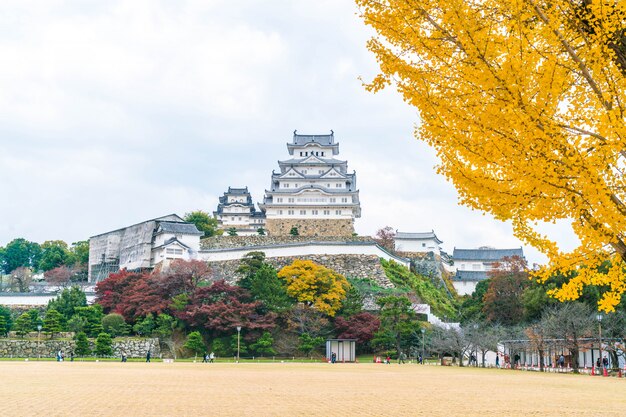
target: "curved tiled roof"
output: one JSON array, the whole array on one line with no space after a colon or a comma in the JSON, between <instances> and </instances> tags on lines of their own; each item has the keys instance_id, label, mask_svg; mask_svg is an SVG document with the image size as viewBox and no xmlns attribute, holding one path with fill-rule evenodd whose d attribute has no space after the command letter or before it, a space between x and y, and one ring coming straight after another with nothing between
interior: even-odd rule
<instances>
[{"instance_id":1,"label":"curved tiled roof","mask_svg":"<svg viewBox=\"0 0 626 417\"><path fill-rule=\"evenodd\" d=\"M195 224L191 223L171 222L159 222L159 227L156 233L165 233L184 234L199 235L203 235L204 233L198 230Z\"/></svg>"},{"instance_id":2,"label":"curved tiled roof","mask_svg":"<svg viewBox=\"0 0 626 417\"><path fill-rule=\"evenodd\" d=\"M499 261L506 257L511 257L515 256L523 258L523 252L522 248L508 249L481 248L479 249L460 249L454 248L453 255L453 259L456 261L460 260L477 261Z\"/></svg>"}]
</instances>

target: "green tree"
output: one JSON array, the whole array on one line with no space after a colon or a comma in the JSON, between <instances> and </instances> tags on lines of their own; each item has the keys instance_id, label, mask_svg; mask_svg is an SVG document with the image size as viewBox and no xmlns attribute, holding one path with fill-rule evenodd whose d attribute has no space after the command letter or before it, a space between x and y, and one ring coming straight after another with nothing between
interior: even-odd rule
<instances>
[{"instance_id":1,"label":"green tree","mask_svg":"<svg viewBox=\"0 0 626 417\"><path fill-rule=\"evenodd\" d=\"M0 316L4 317L6 329L6 333L12 329L13 323L11 315L11 312L7 307L0 305Z\"/></svg>"},{"instance_id":2,"label":"green tree","mask_svg":"<svg viewBox=\"0 0 626 417\"><path fill-rule=\"evenodd\" d=\"M75 351L76 355L84 357L91 354L91 350L87 336L84 332L77 332L74 337L75 343Z\"/></svg>"},{"instance_id":3,"label":"green tree","mask_svg":"<svg viewBox=\"0 0 626 417\"><path fill-rule=\"evenodd\" d=\"M177 327L178 323L176 319L168 314L162 313L157 316L156 323L155 333L158 337L163 338L170 338L175 328Z\"/></svg>"},{"instance_id":4,"label":"green tree","mask_svg":"<svg viewBox=\"0 0 626 417\"><path fill-rule=\"evenodd\" d=\"M133 327L133 331L137 334L143 336L151 336L156 327L156 323L152 314L150 314L142 320L138 321Z\"/></svg>"},{"instance_id":5,"label":"green tree","mask_svg":"<svg viewBox=\"0 0 626 417\"><path fill-rule=\"evenodd\" d=\"M31 318L28 312L24 312L17 319L13 328L17 335L22 337L28 333L32 330L32 323Z\"/></svg>"},{"instance_id":6,"label":"green tree","mask_svg":"<svg viewBox=\"0 0 626 417\"><path fill-rule=\"evenodd\" d=\"M411 301L406 296L401 296L389 295L391 296L382 297L377 300L377 303L380 307L380 316L381 324L379 333L387 334L391 336L395 343L395 346L398 356L401 351L401 342L403 337L410 333L416 328L417 322L416 314L412 307Z\"/></svg>"},{"instance_id":7,"label":"green tree","mask_svg":"<svg viewBox=\"0 0 626 417\"><path fill-rule=\"evenodd\" d=\"M292 236L299 236L299 231L297 227L295 226L293 226L290 230L289 234Z\"/></svg>"},{"instance_id":8,"label":"green tree","mask_svg":"<svg viewBox=\"0 0 626 417\"><path fill-rule=\"evenodd\" d=\"M346 294L346 297L338 314L344 317L344 318L348 318L359 313L363 311L363 304L364 300L362 295L356 287L351 285L349 289Z\"/></svg>"},{"instance_id":9,"label":"green tree","mask_svg":"<svg viewBox=\"0 0 626 417\"><path fill-rule=\"evenodd\" d=\"M85 333L90 337L95 337L103 331L102 324L102 320L103 314L102 307L98 304L94 304L89 306L83 307L75 307L75 314L85 319L86 321L84 329Z\"/></svg>"},{"instance_id":10,"label":"green tree","mask_svg":"<svg viewBox=\"0 0 626 417\"><path fill-rule=\"evenodd\" d=\"M0 266L4 271L7 274L20 267L37 269L41 255L41 249L40 245L34 242L30 242L22 238L18 238L8 243L2 252L2 257L0 260Z\"/></svg>"},{"instance_id":11,"label":"green tree","mask_svg":"<svg viewBox=\"0 0 626 417\"><path fill-rule=\"evenodd\" d=\"M184 219L187 222L194 223L199 231L203 232L205 237L210 237L219 234L218 225L218 221L207 213L200 210L199 210L188 213L185 214Z\"/></svg>"},{"instance_id":12,"label":"green tree","mask_svg":"<svg viewBox=\"0 0 626 417\"><path fill-rule=\"evenodd\" d=\"M270 355L275 355L276 351L273 347L274 342L274 338L272 336L270 332L264 332L260 338L254 343L250 347L256 352L263 355L263 354Z\"/></svg>"},{"instance_id":13,"label":"green tree","mask_svg":"<svg viewBox=\"0 0 626 417\"><path fill-rule=\"evenodd\" d=\"M236 334L235 334L230 337L230 348L232 353L233 351L233 355L236 355L237 351L238 342L238 338ZM248 347L245 342L243 338L240 338L239 343L239 350L240 356L248 353Z\"/></svg>"},{"instance_id":14,"label":"green tree","mask_svg":"<svg viewBox=\"0 0 626 417\"><path fill-rule=\"evenodd\" d=\"M261 227L261 228L256 229L259 236L265 236L266 234L265 229Z\"/></svg>"},{"instance_id":15,"label":"green tree","mask_svg":"<svg viewBox=\"0 0 626 417\"><path fill-rule=\"evenodd\" d=\"M60 240L56 240L52 241L46 241L41 246L42 252L39 267L41 270L48 271L60 266L65 265L72 264L72 255L69 250L67 243Z\"/></svg>"},{"instance_id":16,"label":"green tree","mask_svg":"<svg viewBox=\"0 0 626 417\"><path fill-rule=\"evenodd\" d=\"M41 318L39 310L35 309L31 309L27 311L27 313L30 319L30 330L28 331L33 331L37 330L37 326L42 325L43 325L43 321Z\"/></svg>"},{"instance_id":17,"label":"green tree","mask_svg":"<svg viewBox=\"0 0 626 417\"><path fill-rule=\"evenodd\" d=\"M480 322L485 319L483 311L483 302L484 296L487 291L489 284L489 278L478 282L473 293L465 298L462 303L460 308L461 312L461 323L463 324L469 322Z\"/></svg>"},{"instance_id":18,"label":"green tree","mask_svg":"<svg viewBox=\"0 0 626 417\"><path fill-rule=\"evenodd\" d=\"M129 331L128 326L125 321L123 316L117 313L110 313L102 318L101 324L104 332L109 333L113 337L122 336L127 335Z\"/></svg>"},{"instance_id":19,"label":"green tree","mask_svg":"<svg viewBox=\"0 0 626 417\"><path fill-rule=\"evenodd\" d=\"M199 331L194 331L189 334L186 341L184 345L185 348L188 349L194 353L194 358L198 358L196 356L206 351L206 347L202 338L202 336Z\"/></svg>"},{"instance_id":20,"label":"green tree","mask_svg":"<svg viewBox=\"0 0 626 417\"><path fill-rule=\"evenodd\" d=\"M236 228L232 227L227 230L227 234L230 236L237 236L237 232Z\"/></svg>"},{"instance_id":21,"label":"green tree","mask_svg":"<svg viewBox=\"0 0 626 417\"><path fill-rule=\"evenodd\" d=\"M72 263L86 265L89 259L89 241L80 241L76 242L73 242L70 248L70 252L72 256L71 259Z\"/></svg>"},{"instance_id":22,"label":"green tree","mask_svg":"<svg viewBox=\"0 0 626 417\"><path fill-rule=\"evenodd\" d=\"M293 302L287 293L286 289L282 280L278 278L277 272L270 264L264 264L250 277L244 277L239 283L240 286L247 289L250 293L253 299L262 302L267 310L277 312L284 311L292 306Z\"/></svg>"},{"instance_id":23,"label":"green tree","mask_svg":"<svg viewBox=\"0 0 626 417\"><path fill-rule=\"evenodd\" d=\"M75 314L67 322L66 327L68 331L75 333L84 332L87 326L87 320L85 317Z\"/></svg>"},{"instance_id":24,"label":"green tree","mask_svg":"<svg viewBox=\"0 0 626 417\"><path fill-rule=\"evenodd\" d=\"M8 329L5 317L1 315L0 316L0 336L6 336Z\"/></svg>"},{"instance_id":25,"label":"green tree","mask_svg":"<svg viewBox=\"0 0 626 417\"><path fill-rule=\"evenodd\" d=\"M107 333L101 332L103 333L98 334L96 341L95 351L96 355L102 357L107 356L111 356L113 352L112 349L112 340L111 336Z\"/></svg>"},{"instance_id":26,"label":"green tree","mask_svg":"<svg viewBox=\"0 0 626 417\"><path fill-rule=\"evenodd\" d=\"M219 356L226 356L230 354L230 352L227 347L227 345L224 341L224 340L220 338L221 339L214 339L212 342L212 349L215 354Z\"/></svg>"},{"instance_id":27,"label":"green tree","mask_svg":"<svg viewBox=\"0 0 626 417\"><path fill-rule=\"evenodd\" d=\"M238 284L244 288L248 288L251 286L248 282L265 263L265 253L260 251L255 251L245 254L244 256L240 261L239 268L235 271L243 277L239 280Z\"/></svg>"},{"instance_id":28,"label":"green tree","mask_svg":"<svg viewBox=\"0 0 626 417\"><path fill-rule=\"evenodd\" d=\"M86 294L77 286L74 286L70 288L65 288L56 298L49 301L48 304L47 309L53 309L58 311L62 316L62 324L65 324L75 313L77 307L83 307L87 306Z\"/></svg>"},{"instance_id":29,"label":"green tree","mask_svg":"<svg viewBox=\"0 0 626 417\"><path fill-rule=\"evenodd\" d=\"M54 336L54 334L60 332L62 329L61 321L63 316L57 311L53 309L49 309L46 313L43 323L43 328L44 332L48 334L52 339Z\"/></svg>"},{"instance_id":30,"label":"green tree","mask_svg":"<svg viewBox=\"0 0 626 417\"><path fill-rule=\"evenodd\" d=\"M324 337L314 337L307 333L299 335L299 342L298 349L303 352L306 356L310 355L312 351L320 346L324 343Z\"/></svg>"}]
</instances>

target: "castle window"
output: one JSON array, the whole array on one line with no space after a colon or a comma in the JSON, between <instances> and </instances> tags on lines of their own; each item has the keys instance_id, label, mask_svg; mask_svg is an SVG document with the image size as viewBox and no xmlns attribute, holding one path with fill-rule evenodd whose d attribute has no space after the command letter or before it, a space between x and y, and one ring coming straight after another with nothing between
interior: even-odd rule
<instances>
[{"instance_id":1,"label":"castle window","mask_svg":"<svg viewBox=\"0 0 626 417\"><path fill-rule=\"evenodd\" d=\"M330 202L333 203L337 202L336 201L336 198L330 198Z\"/></svg>"},{"instance_id":2,"label":"castle window","mask_svg":"<svg viewBox=\"0 0 626 417\"><path fill-rule=\"evenodd\" d=\"M319 174L323 174L324 171L323 170L319 170L318 172Z\"/></svg>"},{"instance_id":3,"label":"castle window","mask_svg":"<svg viewBox=\"0 0 626 417\"><path fill-rule=\"evenodd\" d=\"M319 152L315 152L315 155L318 156L319 156Z\"/></svg>"},{"instance_id":4,"label":"castle window","mask_svg":"<svg viewBox=\"0 0 626 417\"><path fill-rule=\"evenodd\" d=\"M281 215L283 214L283 210L278 210L278 214Z\"/></svg>"},{"instance_id":5,"label":"castle window","mask_svg":"<svg viewBox=\"0 0 626 417\"><path fill-rule=\"evenodd\" d=\"M278 198L275 200L279 203L282 202L282 198Z\"/></svg>"},{"instance_id":6,"label":"castle window","mask_svg":"<svg viewBox=\"0 0 626 417\"><path fill-rule=\"evenodd\" d=\"M314 215L318 215L318 210L312 210L312 214Z\"/></svg>"},{"instance_id":7,"label":"castle window","mask_svg":"<svg viewBox=\"0 0 626 417\"><path fill-rule=\"evenodd\" d=\"M294 210L288 210L288 215L294 215Z\"/></svg>"},{"instance_id":8,"label":"castle window","mask_svg":"<svg viewBox=\"0 0 626 417\"><path fill-rule=\"evenodd\" d=\"M340 188L343 186L339 183L336 183L335 186L336 188Z\"/></svg>"},{"instance_id":9,"label":"castle window","mask_svg":"<svg viewBox=\"0 0 626 417\"><path fill-rule=\"evenodd\" d=\"M283 188L289 188L289 184L287 183L283 183L282 186L283 184Z\"/></svg>"},{"instance_id":10,"label":"castle window","mask_svg":"<svg viewBox=\"0 0 626 417\"><path fill-rule=\"evenodd\" d=\"M303 152L300 152L300 156L303 156Z\"/></svg>"},{"instance_id":11,"label":"castle window","mask_svg":"<svg viewBox=\"0 0 626 417\"><path fill-rule=\"evenodd\" d=\"M325 215L330 215L330 210L324 210L323 213Z\"/></svg>"},{"instance_id":12,"label":"castle window","mask_svg":"<svg viewBox=\"0 0 626 417\"><path fill-rule=\"evenodd\" d=\"M327 184L327 187L330 188L330 184Z\"/></svg>"},{"instance_id":13,"label":"castle window","mask_svg":"<svg viewBox=\"0 0 626 417\"><path fill-rule=\"evenodd\" d=\"M337 215L341 215L341 210L336 210L335 213Z\"/></svg>"},{"instance_id":14,"label":"castle window","mask_svg":"<svg viewBox=\"0 0 626 417\"><path fill-rule=\"evenodd\" d=\"M322 156L324 156L324 152L322 150L321 155Z\"/></svg>"},{"instance_id":15,"label":"castle window","mask_svg":"<svg viewBox=\"0 0 626 417\"><path fill-rule=\"evenodd\" d=\"M345 196L343 199L342 197L342 202L345 203L347 203L348 200Z\"/></svg>"},{"instance_id":16,"label":"castle window","mask_svg":"<svg viewBox=\"0 0 626 417\"><path fill-rule=\"evenodd\" d=\"M306 210L300 210L300 215L306 215Z\"/></svg>"},{"instance_id":17,"label":"castle window","mask_svg":"<svg viewBox=\"0 0 626 417\"><path fill-rule=\"evenodd\" d=\"M295 186L295 188L298 188L299 184L296 183Z\"/></svg>"},{"instance_id":18,"label":"castle window","mask_svg":"<svg viewBox=\"0 0 626 417\"><path fill-rule=\"evenodd\" d=\"M294 199L295 198L292 197L288 198L288 202L291 203L295 202L294 201Z\"/></svg>"}]
</instances>

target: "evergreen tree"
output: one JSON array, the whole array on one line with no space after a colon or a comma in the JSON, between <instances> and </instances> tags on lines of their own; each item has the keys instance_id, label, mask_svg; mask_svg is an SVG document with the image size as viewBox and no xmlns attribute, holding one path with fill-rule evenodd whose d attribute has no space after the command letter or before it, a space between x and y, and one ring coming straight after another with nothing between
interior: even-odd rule
<instances>
[{"instance_id":1,"label":"evergreen tree","mask_svg":"<svg viewBox=\"0 0 626 417\"><path fill-rule=\"evenodd\" d=\"M151 336L156 327L156 324L153 316L154 315L150 314L143 319L139 321L133 326L133 330L135 334L142 336Z\"/></svg>"},{"instance_id":2,"label":"evergreen tree","mask_svg":"<svg viewBox=\"0 0 626 417\"><path fill-rule=\"evenodd\" d=\"M86 307L87 305L86 294L78 287L73 285L73 287L64 289L58 297L48 302L47 309L56 309L62 316L62 323L64 324L68 322L75 313L76 307Z\"/></svg>"},{"instance_id":3,"label":"evergreen tree","mask_svg":"<svg viewBox=\"0 0 626 417\"><path fill-rule=\"evenodd\" d=\"M197 358L198 353L199 354L206 351L206 347L204 343L201 335L199 331L194 331L189 334L185 343L184 347L192 351Z\"/></svg>"},{"instance_id":4,"label":"evergreen tree","mask_svg":"<svg viewBox=\"0 0 626 417\"><path fill-rule=\"evenodd\" d=\"M110 313L102 318L102 327L104 331L108 333L113 337L127 335L128 333L128 326L125 321L122 315L115 313Z\"/></svg>"},{"instance_id":5,"label":"evergreen tree","mask_svg":"<svg viewBox=\"0 0 626 417\"><path fill-rule=\"evenodd\" d=\"M261 228L256 229L259 236L265 236L266 234L265 229L261 227Z\"/></svg>"},{"instance_id":6,"label":"evergreen tree","mask_svg":"<svg viewBox=\"0 0 626 417\"><path fill-rule=\"evenodd\" d=\"M107 333L102 332L97 336L96 343L95 351L96 355L101 357L106 356L111 356L113 352L112 349L112 341L111 336Z\"/></svg>"},{"instance_id":7,"label":"evergreen tree","mask_svg":"<svg viewBox=\"0 0 626 417\"><path fill-rule=\"evenodd\" d=\"M277 271L270 265L264 263L252 276L243 278L239 284L242 287L248 289L253 299L262 302L267 310L278 312L284 311L293 305L293 300L287 293L283 280L279 279L277 275Z\"/></svg>"},{"instance_id":8,"label":"evergreen tree","mask_svg":"<svg viewBox=\"0 0 626 417\"><path fill-rule=\"evenodd\" d=\"M88 340L87 336L84 332L80 332L75 335L74 341L75 339L75 351L76 355L81 356L87 356L91 354L91 349Z\"/></svg>"},{"instance_id":9,"label":"evergreen tree","mask_svg":"<svg viewBox=\"0 0 626 417\"><path fill-rule=\"evenodd\" d=\"M9 309L5 307L0 305L0 316L3 316L5 320L6 331L7 333L12 329L13 323L11 315L11 311Z\"/></svg>"},{"instance_id":10,"label":"evergreen tree","mask_svg":"<svg viewBox=\"0 0 626 417\"><path fill-rule=\"evenodd\" d=\"M236 228L232 227L227 230L227 234L230 236L237 236L237 232Z\"/></svg>"},{"instance_id":11,"label":"evergreen tree","mask_svg":"<svg viewBox=\"0 0 626 417\"><path fill-rule=\"evenodd\" d=\"M17 335L22 337L28 333L32 330L32 323L30 314L27 311L18 317L13 328Z\"/></svg>"},{"instance_id":12,"label":"evergreen tree","mask_svg":"<svg viewBox=\"0 0 626 417\"><path fill-rule=\"evenodd\" d=\"M7 331L8 333L6 320L4 316L0 315L0 336L6 336L7 333Z\"/></svg>"},{"instance_id":13,"label":"evergreen tree","mask_svg":"<svg viewBox=\"0 0 626 417\"><path fill-rule=\"evenodd\" d=\"M53 309L49 309L46 313L43 324L43 329L52 339L54 336L54 334L60 332L62 329L61 324L61 320L62 316L59 312Z\"/></svg>"},{"instance_id":14,"label":"evergreen tree","mask_svg":"<svg viewBox=\"0 0 626 417\"><path fill-rule=\"evenodd\" d=\"M30 309L27 313L30 319L30 330L28 331L35 331L39 325L43 325L43 322L41 318L39 310L35 309Z\"/></svg>"},{"instance_id":15,"label":"evergreen tree","mask_svg":"<svg viewBox=\"0 0 626 417\"><path fill-rule=\"evenodd\" d=\"M274 355L276 354L276 350L273 347L274 340L270 332L264 332L260 338L256 342L250 346L254 351L261 354Z\"/></svg>"},{"instance_id":16,"label":"evergreen tree","mask_svg":"<svg viewBox=\"0 0 626 417\"><path fill-rule=\"evenodd\" d=\"M295 227L292 227L289 233L291 234L289 235L295 236L299 236L299 232L298 228L294 226Z\"/></svg>"}]
</instances>

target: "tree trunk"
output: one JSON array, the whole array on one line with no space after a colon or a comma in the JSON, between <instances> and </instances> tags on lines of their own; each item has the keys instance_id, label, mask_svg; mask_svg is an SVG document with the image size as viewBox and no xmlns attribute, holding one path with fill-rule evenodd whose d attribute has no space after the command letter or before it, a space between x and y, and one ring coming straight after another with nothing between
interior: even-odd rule
<instances>
[{"instance_id":1,"label":"tree trunk","mask_svg":"<svg viewBox=\"0 0 626 417\"><path fill-rule=\"evenodd\" d=\"M575 373L579 373L579 352L578 347L577 347L570 350L572 357L572 364L573 372Z\"/></svg>"},{"instance_id":2,"label":"tree trunk","mask_svg":"<svg viewBox=\"0 0 626 417\"><path fill-rule=\"evenodd\" d=\"M543 372L545 367L544 360L544 352L543 348L538 350L539 358L540 372Z\"/></svg>"}]
</instances>

